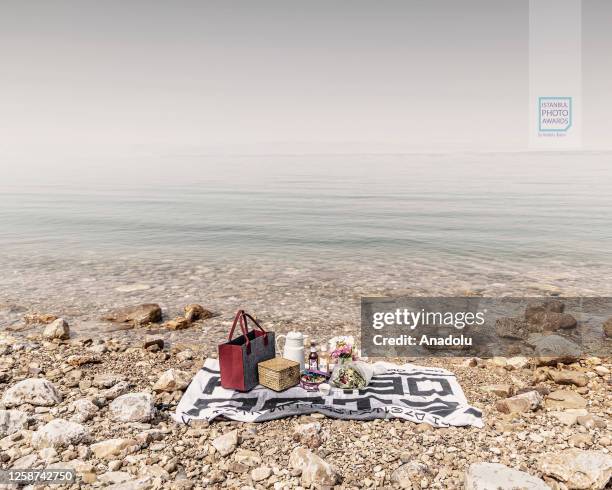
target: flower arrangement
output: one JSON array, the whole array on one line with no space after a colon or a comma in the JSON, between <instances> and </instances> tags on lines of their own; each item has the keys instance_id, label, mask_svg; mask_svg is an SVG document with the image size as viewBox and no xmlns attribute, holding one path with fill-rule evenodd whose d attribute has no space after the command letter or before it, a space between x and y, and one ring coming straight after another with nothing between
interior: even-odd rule
<instances>
[{"instance_id":1,"label":"flower arrangement","mask_svg":"<svg viewBox=\"0 0 612 490\"><path fill-rule=\"evenodd\" d=\"M354 338L351 336L338 336L333 338L329 341L330 349L330 354L331 358L337 361L341 362L351 360L353 359L353 354Z\"/></svg>"}]
</instances>

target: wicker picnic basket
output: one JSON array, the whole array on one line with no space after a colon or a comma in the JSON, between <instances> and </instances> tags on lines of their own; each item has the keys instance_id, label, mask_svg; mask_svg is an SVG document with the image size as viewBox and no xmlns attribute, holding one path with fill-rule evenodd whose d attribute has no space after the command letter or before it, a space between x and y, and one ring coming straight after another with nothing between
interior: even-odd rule
<instances>
[{"instance_id":1,"label":"wicker picnic basket","mask_svg":"<svg viewBox=\"0 0 612 490\"><path fill-rule=\"evenodd\" d=\"M275 391L282 391L298 384L300 380L300 363L280 357L276 357L259 363L258 368L259 383L262 385Z\"/></svg>"}]
</instances>

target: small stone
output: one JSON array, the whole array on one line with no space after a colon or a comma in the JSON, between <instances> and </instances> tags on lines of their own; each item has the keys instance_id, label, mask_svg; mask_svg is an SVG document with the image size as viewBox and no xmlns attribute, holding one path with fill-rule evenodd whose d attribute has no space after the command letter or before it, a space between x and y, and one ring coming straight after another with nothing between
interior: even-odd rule
<instances>
[{"instance_id":1,"label":"small stone","mask_svg":"<svg viewBox=\"0 0 612 490\"><path fill-rule=\"evenodd\" d=\"M30 378L19 382L7 390L3 395L2 402L5 406L10 407L18 406L24 404L28 404L36 406L52 406L61 402L62 398L59 392L51 382L42 378Z\"/></svg>"},{"instance_id":2,"label":"small stone","mask_svg":"<svg viewBox=\"0 0 612 490\"><path fill-rule=\"evenodd\" d=\"M94 417L98 412L99 408L88 399L79 399L70 404L75 414L71 417L73 421L82 423L87 421Z\"/></svg>"},{"instance_id":3,"label":"small stone","mask_svg":"<svg viewBox=\"0 0 612 490\"><path fill-rule=\"evenodd\" d=\"M157 393L162 391L169 392L182 391L187 388L191 380L191 375L187 372L175 369L170 369L162 374L158 381L154 384L153 388Z\"/></svg>"},{"instance_id":4,"label":"small stone","mask_svg":"<svg viewBox=\"0 0 612 490\"><path fill-rule=\"evenodd\" d=\"M513 394L513 386L506 384L497 384L495 385L486 385L481 387L481 390L488 393L492 393L500 397L505 398Z\"/></svg>"},{"instance_id":5,"label":"small stone","mask_svg":"<svg viewBox=\"0 0 612 490\"><path fill-rule=\"evenodd\" d=\"M521 356L514 356L516 357L512 357L507 360L507 367L510 367L517 370L525 369L525 368L529 367L529 359L525 357Z\"/></svg>"},{"instance_id":6,"label":"small stone","mask_svg":"<svg viewBox=\"0 0 612 490\"><path fill-rule=\"evenodd\" d=\"M42 337L49 340L58 339L62 340L66 340L70 338L70 331L68 323L62 318L58 318L52 322L47 325L43 331Z\"/></svg>"},{"instance_id":7,"label":"small stone","mask_svg":"<svg viewBox=\"0 0 612 490\"><path fill-rule=\"evenodd\" d=\"M250 467L255 467L261 465L262 461L261 457L259 453L255 451L243 449L239 449L234 456L235 461L236 461Z\"/></svg>"},{"instance_id":8,"label":"small stone","mask_svg":"<svg viewBox=\"0 0 612 490\"><path fill-rule=\"evenodd\" d=\"M136 440L124 438L118 438L102 441L91 445L91 449L94 455L99 459L103 459L110 460L120 455L125 452L125 454L130 447L132 451L137 448L138 444Z\"/></svg>"},{"instance_id":9,"label":"small stone","mask_svg":"<svg viewBox=\"0 0 612 490\"><path fill-rule=\"evenodd\" d=\"M111 373L105 373L96 375L91 384L97 388L106 389L110 388L115 385L119 382L123 380L123 377L117 374Z\"/></svg>"},{"instance_id":10,"label":"small stone","mask_svg":"<svg viewBox=\"0 0 612 490\"><path fill-rule=\"evenodd\" d=\"M191 324L191 322L185 318L183 317L176 317L175 319L171 320L168 321L163 324L163 326L170 330L180 330L188 328Z\"/></svg>"},{"instance_id":11,"label":"small stone","mask_svg":"<svg viewBox=\"0 0 612 490\"><path fill-rule=\"evenodd\" d=\"M549 490L549 486L542 480L525 472L514 469L498 463L475 463L470 465L465 474L465 490Z\"/></svg>"},{"instance_id":12,"label":"small stone","mask_svg":"<svg viewBox=\"0 0 612 490\"><path fill-rule=\"evenodd\" d=\"M533 411L541 405L542 397L536 390L527 392L512 397L497 401L496 406L497 410L503 413L521 413Z\"/></svg>"},{"instance_id":13,"label":"small stone","mask_svg":"<svg viewBox=\"0 0 612 490\"><path fill-rule=\"evenodd\" d=\"M594 369L594 370L599 376L604 377L610 374L610 370L604 366L596 366Z\"/></svg>"},{"instance_id":14,"label":"small stone","mask_svg":"<svg viewBox=\"0 0 612 490\"><path fill-rule=\"evenodd\" d=\"M526 308L525 313L525 320L531 321L536 315L547 312L563 313L565 306L560 300L548 299L541 302L533 303L529 303Z\"/></svg>"},{"instance_id":15,"label":"small stone","mask_svg":"<svg viewBox=\"0 0 612 490\"><path fill-rule=\"evenodd\" d=\"M579 417L587 415L588 412L584 409L570 409L563 411L558 411L550 412L550 415L554 417L558 420L563 424L568 426L572 426L577 423L577 420Z\"/></svg>"},{"instance_id":16,"label":"small stone","mask_svg":"<svg viewBox=\"0 0 612 490\"><path fill-rule=\"evenodd\" d=\"M31 314L26 314L23 318L25 325L42 324L47 325L58 319L56 315L48 314L33 313Z\"/></svg>"},{"instance_id":17,"label":"small stone","mask_svg":"<svg viewBox=\"0 0 612 490\"><path fill-rule=\"evenodd\" d=\"M192 360L194 356L194 353L190 350L183 350L185 351L181 351L176 354L176 359L180 362L189 361L187 360Z\"/></svg>"},{"instance_id":18,"label":"small stone","mask_svg":"<svg viewBox=\"0 0 612 490\"><path fill-rule=\"evenodd\" d=\"M294 469L301 469L301 484L307 488L313 485L328 486L332 486L339 482L339 475L334 467L318 456L307 449L299 447L292 451L289 461L289 465Z\"/></svg>"},{"instance_id":19,"label":"small stone","mask_svg":"<svg viewBox=\"0 0 612 490\"><path fill-rule=\"evenodd\" d=\"M130 393L117 397L110 405L110 411L112 415L116 420L124 422L147 422L153 418L155 414L154 402L153 398L149 393Z\"/></svg>"},{"instance_id":20,"label":"small stone","mask_svg":"<svg viewBox=\"0 0 612 490\"><path fill-rule=\"evenodd\" d=\"M571 314L555 312L541 312L532 316L530 322L535 324L541 326L544 331L555 331L561 329L567 329L576 327L578 321Z\"/></svg>"},{"instance_id":21,"label":"small stone","mask_svg":"<svg viewBox=\"0 0 612 490\"><path fill-rule=\"evenodd\" d=\"M299 424L294 427L293 437L294 441L300 442L309 448L314 449L318 447L322 444L322 439L320 435L321 425L319 422L309 422L311 423Z\"/></svg>"},{"instance_id":22,"label":"small stone","mask_svg":"<svg viewBox=\"0 0 612 490\"><path fill-rule=\"evenodd\" d=\"M148 336L145 340L143 346L147 350L155 346L157 346L158 351L159 350L163 350L165 344L163 338L156 336Z\"/></svg>"},{"instance_id":23,"label":"small stone","mask_svg":"<svg viewBox=\"0 0 612 490\"><path fill-rule=\"evenodd\" d=\"M28 413L18 410L0 410L0 439L1 439L28 427Z\"/></svg>"},{"instance_id":24,"label":"small stone","mask_svg":"<svg viewBox=\"0 0 612 490\"><path fill-rule=\"evenodd\" d=\"M604 488L612 475L612 456L601 451L591 451L576 449L567 449L557 453L549 453L538 457L538 469L543 473L563 483L570 489L588 489L599 490Z\"/></svg>"},{"instance_id":25,"label":"small stone","mask_svg":"<svg viewBox=\"0 0 612 490\"><path fill-rule=\"evenodd\" d=\"M565 370L550 370L549 375L553 381L557 384L564 385L573 385L581 387L588 385L588 380L587 376L583 373L578 372L564 369Z\"/></svg>"},{"instance_id":26,"label":"small stone","mask_svg":"<svg viewBox=\"0 0 612 490\"><path fill-rule=\"evenodd\" d=\"M205 309L199 304L191 304L184 307L185 317L189 322L193 322L199 320L211 318L214 314L210 311Z\"/></svg>"},{"instance_id":27,"label":"small stone","mask_svg":"<svg viewBox=\"0 0 612 490\"><path fill-rule=\"evenodd\" d=\"M612 337L612 317L610 317L603 323L602 328L605 336L608 337Z\"/></svg>"},{"instance_id":28,"label":"small stone","mask_svg":"<svg viewBox=\"0 0 612 490\"><path fill-rule=\"evenodd\" d=\"M54 419L36 431L32 437L32 445L37 448L54 447L64 447L70 445L76 445L88 439L88 432L86 428L80 424L62 419Z\"/></svg>"},{"instance_id":29,"label":"small stone","mask_svg":"<svg viewBox=\"0 0 612 490\"><path fill-rule=\"evenodd\" d=\"M570 446L583 448L584 447L590 447L593 443L592 435L588 434L579 433L577 434L572 434L567 441Z\"/></svg>"},{"instance_id":30,"label":"small stone","mask_svg":"<svg viewBox=\"0 0 612 490\"><path fill-rule=\"evenodd\" d=\"M120 323L129 323L137 325L144 325L161 321L162 317L162 312L160 306L157 304L141 304L139 305L121 308L114 310L102 317L102 320Z\"/></svg>"},{"instance_id":31,"label":"small stone","mask_svg":"<svg viewBox=\"0 0 612 490\"><path fill-rule=\"evenodd\" d=\"M592 414L586 414L577 417L577 423L582 426L588 429L599 428L597 429L602 429L606 428L606 421L603 419Z\"/></svg>"},{"instance_id":32,"label":"small stone","mask_svg":"<svg viewBox=\"0 0 612 490\"><path fill-rule=\"evenodd\" d=\"M238 444L238 434L236 429L232 431L227 433L216 438L212 442L212 444L219 453L223 457L227 456L233 452L236 448Z\"/></svg>"},{"instance_id":33,"label":"small stone","mask_svg":"<svg viewBox=\"0 0 612 490\"><path fill-rule=\"evenodd\" d=\"M253 481L258 482L266 479L269 478L272 472L270 468L266 466L262 466L257 468L256 468L251 471L251 477Z\"/></svg>"},{"instance_id":34,"label":"small stone","mask_svg":"<svg viewBox=\"0 0 612 490\"><path fill-rule=\"evenodd\" d=\"M580 409L585 408L587 404L586 400L579 395L569 390L559 390L552 392L546 397L545 404L547 408L556 409Z\"/></svg>"},{"instance_id":35,"label":"small stone","mask_svg":"<svg viewBox=\"0 0 612 490\"><path fill-rule=\"evenodd\" d=\"M401 465L391 474L391 481L397 484L401 489L413 489L413 481L417 482L431 475L431 473L427 465L421 462L414 461L414 457L411 461Z\"/></svg>"}]
</instances>

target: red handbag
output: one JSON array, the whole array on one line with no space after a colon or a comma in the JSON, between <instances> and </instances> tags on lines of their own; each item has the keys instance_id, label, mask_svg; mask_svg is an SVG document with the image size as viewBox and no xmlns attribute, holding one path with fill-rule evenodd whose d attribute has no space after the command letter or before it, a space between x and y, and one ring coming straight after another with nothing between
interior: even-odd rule
<instances>
[{"instance_id":1,"label":"red handbag","mask_svg":"<svg viewBox=\"0 0 612 490\"><path fill-rule=\"evenodd\" d=\"M243 310L239 310L236 314L228 337L228 341L218 346L221 383L222 387L242 391L247 391L258 385L258 363L275 357L275 332L266 332L252 316ZM239 322L243 334L232 339L236 326ZM257 328L249 331L247 319L251 321Z\"/></svg>"}]
</instances>

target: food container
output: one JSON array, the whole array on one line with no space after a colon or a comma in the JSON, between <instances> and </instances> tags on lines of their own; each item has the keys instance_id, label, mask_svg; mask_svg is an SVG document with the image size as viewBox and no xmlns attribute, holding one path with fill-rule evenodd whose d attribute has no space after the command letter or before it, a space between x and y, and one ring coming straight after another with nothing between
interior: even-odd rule
<instances>
[{"instance_id":1,"label":"food container","mask_svg":"<svg viewBox=\"0 0 612 490\"><path fill-rule=\"evenodd\" d=\"M300 380L300 363L280 357L276 357L266 361L260 362L258 366L259 383L262 385L275 391L282 391L298 384Z\"/></svg>"},{"instance_id":2,"label":"food container","mask_svg":"<svg viewBox=\"0 0 612 490\"><path fill-rule=\"evenodd\" d=\"M324 383L328 380L328 376L324 373L319 371L310 370L301 375L300 382L300 386L304 389L308 391L318 391L320 385Z\"/></svg>"}]
</instances>

